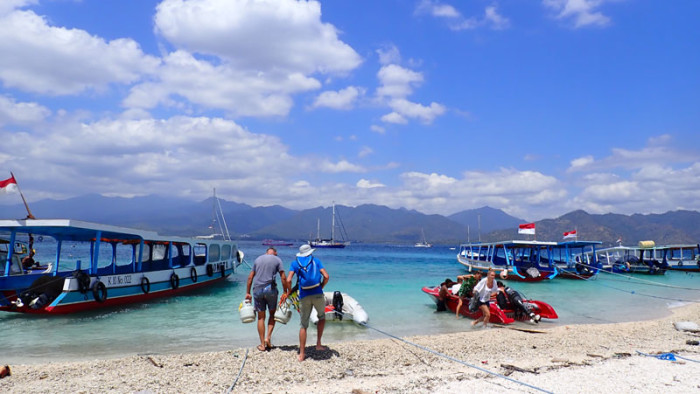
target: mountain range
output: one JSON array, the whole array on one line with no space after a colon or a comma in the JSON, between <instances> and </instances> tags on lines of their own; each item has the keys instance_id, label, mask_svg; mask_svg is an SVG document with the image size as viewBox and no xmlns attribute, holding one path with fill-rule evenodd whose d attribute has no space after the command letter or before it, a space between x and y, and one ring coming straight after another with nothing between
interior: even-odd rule
<instances>
[{"instance_id":1,"label":"mountain range","mask_svg":"<svg viewBox=\"0 0 700 394\"><path fill-rule=\"evenodd\" d=\"M245 204L211 198L198 202L183 199L153 195L132 198L110 197L91 194L64 200L45 199L31 204L32 213L38 218L65 218L152 230L165 234L189 236L216 233L222 224L215 219L216 207L220 204L231 235L239 238L262 239L269 238L302 241L318 237L330 238L332 207L320 207L303 210L294 210L279 206L255 207ZM518 225L525 222L500 210L488 207L466 210L448 216L424 214L414 210L389 208L381 205L367 204L354 207L336 205L336 239L342 233L347 233L351 242L412 244L421 240L423 231L429 243L454 245L470 240L492 241L535 238L517 234ZM605 244L613 244L620 238L625 245L632 245L644 240L654 240L657 244L696 243L700 240L700 212L684 210L672 211L662 214L590 214L579 209L554 219L536 221L536 240L558 241L562 239L563 232L576 230L580 240L601 241ZM0 205L0 218L24 218L27 214L23 204L11 205Z\"/></svg>"}]
</instances>

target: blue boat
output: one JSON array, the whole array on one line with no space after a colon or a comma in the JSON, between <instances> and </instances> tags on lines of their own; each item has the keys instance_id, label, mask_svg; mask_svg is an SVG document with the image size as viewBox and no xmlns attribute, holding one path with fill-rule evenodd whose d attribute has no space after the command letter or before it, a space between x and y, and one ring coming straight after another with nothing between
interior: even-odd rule
<instances>
[{"instance_id":1,"label":"blue boat","mask_svg":"<svg viewBox=\"0 0 700 394\"><path fill-rule=\"evenodd\" d=\"M619 245L613 247L601 249L596 252L597 260L602 263L603 270L614 273L659 275L663 275L670 268L667 259L663 256L659 256L660 252L655 245L653 241L640 241L638 247L631 247Z\"/></svg>"},{"instance_id":2,"label":"blue boat","mask_svg":"<svg viewBox=\"0 0 700 394\"><path fill-rule=\"evenodd\" d=\"M468 243L460 245L460 250L457 256L458 262L463 265L471 272L476 270L486 272L490 269L496 270L503 279L528 282L536 282L556 277L559 272L554 260L551 256L551 249L557 246L556 242L527 241L522 240L483 243Z\"/></svg>"},{"instance_id":3,"label":"blue boat","mask_svg":"<svg viewBox=\"0 0 700 394\"><path fill-rule=\"evenodd\" d=\"M231 240L160 236L155 232L65 219L27 220L0 220L0 311L41 314L65 314L146 301L157 298L182 294L190 290L202 288L227 279L242 262L243 254Z\"/></svg>"},{"instance_id":4,"label":"blue boat","mask_svg":"<svg viewBox=\"0 0 700 394\"><path fill-rule=\"evenodd\" d=\"M548 255L552 258L559 272L556 278L571 279L589 279L596 276L603 266L597 259L596 248L603 243L597 241L566 241L557 243L557 245L547 250Z\"/></svg>"}]
</instances>

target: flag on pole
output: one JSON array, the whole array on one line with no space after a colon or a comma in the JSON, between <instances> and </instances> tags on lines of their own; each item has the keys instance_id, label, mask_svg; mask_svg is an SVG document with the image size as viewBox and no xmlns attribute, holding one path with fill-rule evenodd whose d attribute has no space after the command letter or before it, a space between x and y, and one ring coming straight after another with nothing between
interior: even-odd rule
<instances>
[{"instance_id":1,"label":"flag on pole","mask_svg":"<svg viewBox=\"0 0 700 394\"><path fill-rule=\"evenodd\" d=\"M7 193L16 192L18 189L17 183L13 175L8 179L0 181L0 193Z\"/></svg>"},{"instance_id":2,"label":"flag on pole","mask_svg":"<svg viewBox=\"0 0 700 394\"><path fill-rule=\"evenodd\" d=\"M575 230L571 231L565 232L563 234L563 239L567 239L576 238L577 236L577 231Z\"/></svg>"},{"instance_id":3,"label":"flag on pole","mask_svg":"<svg viewBox=\"0 0 700 394\"><path fill-rule=\"evenodd\" d=\"M519 226L518 233L521 234L529 234L534 235L535 233L535 223L526 223L524 224L520 224Z\"/></svg>"}]
</instances>

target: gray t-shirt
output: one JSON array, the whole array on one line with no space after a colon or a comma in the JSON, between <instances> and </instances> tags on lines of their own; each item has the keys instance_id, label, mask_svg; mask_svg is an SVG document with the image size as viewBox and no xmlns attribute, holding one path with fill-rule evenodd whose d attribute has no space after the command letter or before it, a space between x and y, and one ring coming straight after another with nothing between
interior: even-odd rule
<instances>
[{"instance_id":1,"label":"gray t-shirt","mask_svg":"<svg viewBox=\"0 0 700 394\"><path fill-rule=\"evenodd\" d=\"M255 272L253 284L253 293L263 288L269 284L275 282L275 277L277 273L284 270L282 260L274 255L264 254L256 258L253 265L253 271Z\"/></svg>"}]
</instances>

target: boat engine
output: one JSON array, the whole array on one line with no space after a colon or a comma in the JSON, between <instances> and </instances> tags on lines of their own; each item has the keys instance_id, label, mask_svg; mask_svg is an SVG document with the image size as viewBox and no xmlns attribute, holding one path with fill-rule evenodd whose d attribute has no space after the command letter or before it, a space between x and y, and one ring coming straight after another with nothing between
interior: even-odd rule
<instances>
[{"instance_id":1,"label":"boat engine","mask_svg":"<svg viewBox=\"0 0 700 394\"><path fill-rule=\"evenodd\" d=\"M333 295L332 303L334 308L334 312L337 319L342 320L343 316L342 312L344 303L342 295L340 291L335 291Z\"/></svg>"}]
</instances>

